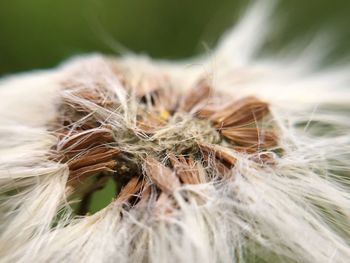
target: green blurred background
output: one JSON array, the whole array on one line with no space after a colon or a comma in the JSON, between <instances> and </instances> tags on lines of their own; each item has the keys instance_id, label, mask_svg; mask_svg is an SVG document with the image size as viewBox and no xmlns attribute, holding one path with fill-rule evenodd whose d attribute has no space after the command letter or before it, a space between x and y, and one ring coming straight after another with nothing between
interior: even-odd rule
<instances>
[{"instance_id":1,"label":"green blurred background","mask_svg":"<svg viewBox=\"0 0 350 263\"><path fill-rule=\"evenodd\" d=\"M205 52L214 46L219 36L237 20L251 1L209 0L98 0L0 0L0 75L33 69L52 67L70 56L89 52L116 53L121 50L121 45L135 52L145 53L155 57L168 59L189 57L194 54ZM269 38L268 48L277 50L303 35L303 40L307 42L318 33L324 31L331 32L336 36L327 46L332 52L332 57L346 57L350 52L350 0L334 0L330 1L314 0L303 1L293 0L285 0L280 2L274 15L279 19L276 28Z\"/></svg>"}]
</instances>

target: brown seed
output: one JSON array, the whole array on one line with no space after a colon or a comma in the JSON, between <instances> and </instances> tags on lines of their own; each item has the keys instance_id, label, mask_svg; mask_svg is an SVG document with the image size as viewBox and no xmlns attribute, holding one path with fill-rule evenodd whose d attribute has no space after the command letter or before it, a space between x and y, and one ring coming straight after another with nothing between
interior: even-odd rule
<instances>
[{"instance_id":1,"label":"brown seed","mask_svg":"<svg viewBox=\"0 0 350 263\"><path fill-rule=\"evenodd\" d=\"M89 130L78 133L71 136L61 141L58 146L58 150L65 150L74 151L86 149L94 146L103 144L113 142L114 140L113 136L110 130L104 129L95 129L93 130Z\"/></svg>"},{"instance_id":2,"label":"brown seed","mask_svg":"<svg viewBox=\"0 0 350 263\"><path fill-rule=\"evenodd\" d=\"M176 174L181 180L183 182L186 184L198 184L203 183L203 179L200 176L200 174L196 166L196 164L192 157L189 157L187 161L183 156L179 156L177 157L172 153L168 155L173 167L174 167Z\"/></svg>"},{"instance_id":3,"label":"brown seed","mask_svg":"<svg viewBox=\"0 0 350 263\"><path fill-rule=\"evenodd\" d=\"M209 156L214 156L219 160L226 164L230 168L232 168L236 162L236 158L227 152L224 151L220 146L203 143L199 143L200 151L201 149L202 153L206 153Z\"/></svg>"},{"instance_id":4,"label":"brown seed","mask_svg":"<svg viewBox=\"0 0 350 263\"><path fill-rule=\"evenodd\" d=\"M204 151L202 151L203 156L204 160L206 160L210 166L214 168L219 176L221 177L225 177L229 175L230 173L230 169L227 165L227 164L225 165L223 161L216 158L212 158L216 155L215 154L210 152Z\"/></svg>"},{"instance_id":5,"label":"brown seed","mask_svg":"<svg viewBox=\"0 0 350 263\"><path fill-rule=\"evenodd\" d=\"M268 104L254 97L247 97L242 99L241 99L230 104L221 110L217 112L211 116L211 120L214 121L216 128L225 128L234 126L238 126L247 125L255 122L261 119L269 113Z\"/></svg>"},{"instance_id":6,"label":"brown seed","mask_svg":"<svg viewBox=\"0 0 350 263\"><path fill-rule=\"evenodd\" d=\"M69 161L68 160L68 165L71 171L72 170L76 170L83 167L101 163L112 160L113 157L117 156L120 152L120 150L111 148L104 147L100 147L95 149L89 150L82 155L76 158Z\"/></svg>"},{"instance_id":7,"label":"brown seed","mask_svg":"<svg viewBox=\"0 0 350 263\"><path fill-rule=\"evenodd\" d=\"M97 173L104 172L113 172L113 168L117 165L116 161L112 160L112 161L105 162L79 168L80 169L70 171L69 179L70 183L72 181L80 180L90 176L96 175Z\"/></svg>"},{"instance_id":8,"label":"brown seed","mask_svg":"<svg viewBox=\"0 0 350 263\"><path fill-rule=\"evenodd\" d=\"M141 191L140 192L140 199L138 203L137 202L137 206L142 207L148 206L152 197L152 189L149 183L145 183L143 186Z\"/></svg>"},{"instance_id":9,"label":"brown seed","mask_svg":"<svg viewBox=\"0 0 350 263\"><path fill-rule=\"evenodd\" d=\"M201 79L187 94L183 99L180 105L180 110L183 111L188 112L195 106L206 101L210 96L212 92L212 88L210 84L209 83L208 79Z\"/></svg>"},{"instance_id":10,"label":"brown seed","mask_svg":"<svg viewBox=\"0 0 350 263\"><path fill-rule=\"evenodd\" d=\"M173 171L159 162L155 159L151 157L147 157L145 163L145 167L146 173L152 180L157 186L159 189L168 194L171 194L176 188L180 187L180 182L179 180Z\"/></svg>"},{"instance_id":11,"label":"brown seed","mask_svg":"<svg viewBox=\"0 0 350 263\"><path fill-rule=\"evenodd\" d=\"M256 153L256 149L254 148L245 147L241 146L240 146L235 145L231 147L236 151L241 153L252 154Z\"/></svg>"},{"instance_id":12,"label":"brown seed","mask_svg":"<svg viewBox=\"0 0 350 263\"><path fill-rule=\"evenodd\" d=\"M121 189L121 190L117 198L117 201L124 202L128 201L132 196L133 196L141 189L142 183L138 178L134 177Z\"/></svg>"},{"instance_id":13,"label":"brown seed","mask_svg":"<svg viewBox=\"0 0 350 263\"><path fill-rule=\"evenodd\" d=\"M271 130L266 129L250 128L232 128L226 129L221 130L222 135L234 143L240 146L257 149L263 148L264 149L272 147L277 145L277 137L275 133Z\"/></svg>"},{"instance_id":14,"label":"brown seed","mask_svg":"<svg viewBox=\"0 0 350 263\"><path fill-rule=\"evenodd\" d=\"M208 163L214 167L217 172L221 177L225 177L231 174L231 170L234 166L237 160L237 159L227 152L226 152L220 147L216 145L213 145L201 143L199 146L202 152L202 154L204 158Z\"/></svg>"},{"instance_id":15,"label":"brown seed","mask_svg":"<svg viewBox=\"0 0 350 263\"><path fill-rule=\"evenodd\" d=\"M87 89L85 90L81 90L75 95L82 99L84 99L88 101L96 104L102 107L107 108L112 106L116 103L113 103L112 99L107 95L107 91L100 90L100 92L91 89Z\"/></svg>"},{"instance_id":16,"label":"brown seed","mask_svg":"<svg viewBox=\"0 0 350 263\"><path fill-rule=\"evenodd\" d=\"M195 114L196 117L202 119L210 119L212 115L216 112L214 108L209 106L205 106L207 107L204 107L198 110Z\"/></svg>"},{"instance_id":17,"label":"brown seed","mask_svg":"<svg viewBox=\"0 0 350 263\"><path fill-rule=\"evenodd\" d=\"M84 103L94 104L100 107L109 109L118 107L118 104L115 99L113 94L106 89L104 83L94 83L90 86L82 86L86 84L84 84L74 81L72 83L66 82L62 84L66 89L63 95L63 102L66 108L66 111L71 111L75 113L82 113L86 114L91 113L91 109Z\"/></svg>"}]
</instances>

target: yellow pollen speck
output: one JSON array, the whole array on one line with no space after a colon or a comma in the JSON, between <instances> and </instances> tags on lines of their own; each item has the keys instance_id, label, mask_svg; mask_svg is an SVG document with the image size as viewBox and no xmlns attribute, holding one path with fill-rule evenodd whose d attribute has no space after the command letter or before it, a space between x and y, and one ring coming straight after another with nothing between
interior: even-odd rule
<instances>
[{"instance_id":1,"label":"yellow pollen speck","mask_svg":"<svg viewBox=\"0 0 350 263\"><path fill-rule=\"evenodd\" d=\"M170 118L170 114L169 111L168 111L164 109L163 108L160 112L160 117L161 119L166 121L167 120Z\"/></svg>"}]
</instances>

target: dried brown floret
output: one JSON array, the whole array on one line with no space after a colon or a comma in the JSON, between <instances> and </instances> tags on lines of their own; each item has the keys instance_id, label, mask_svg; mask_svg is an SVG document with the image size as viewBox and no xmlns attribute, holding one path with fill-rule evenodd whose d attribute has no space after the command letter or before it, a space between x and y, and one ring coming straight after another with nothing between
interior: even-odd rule
<instances>
[{"instance_id":1,"label":"dried brown floret","mask_svg":"<svg viewBox=\"0 0 350 263\"><path fill-rule=\"evenodd\" d=\"M76 170L72 170L70 171L69 180L68 180L70 184L74 184L77 181L79 181L87 177L103 172L111 172L115 171L113 170L117 163L114 159L110 161L104 162L88 166L85 166Z\"/></svg>"},{"instance_id":2,"label":"dried brown floret","mask_svg":"<svg viewBox=\"0 0 350 263\"><path fill-rule=\"evenodd\" d=\"M64 103L68 108L73 109L77 112L89 113L89 109L79 101L85 101L90 104L94 104L101 107L106 108L115 108L118 104L113 94L106 89L104 83L100 83L96 82L90 87L85 86L78 82L71 81L69 82L64 82L62 85L66 88L66 92L68 92L70 96L64 96L65 100Z\"/></svg>"},{"instance_id":3,"label":"dried brown floret","mask_svg":"<svg viewBox=\"0 0 350 263\"><path fill-rule=\"evenodd\" d=\"M219 176L224 177L230 175L231 171L231 170L234 166L236 162L236 158L224 151L220 147L213 145L206 144L200 143L199 146L201 150L202 154L204 158L216 171Z\"/></svg>"},{"instance_id":4,"label":"dried brown floret","mask_svg":"<svg viewBox=\"0 0 350 263\"><path fill-rule=\"evenodd\" d=\"M136 205L140 207L149 205L150 200L152 197L152 188L150 184L151 183L145 182L140 192L140 198L138 203Z\"/></svg>"},{"instance_id":5,"label":"dried brown floret","mask_svg":"<svg viewBox=\"0 0 350 263\"><path fill-rule=\"evenodd\" d=\"M215 157L215 153L214 156L212 152L208 152L204 151L203 150L202 155L204 159L209 165L209 167L213 168L215 172L214 171L214 175L217 175L222 178L225 177L227 177L230 173L231 169L220 160L216 158Z\"/></svg>"},{"instance_id":6,"label":"dried brown floret","mask_svg":"<svg viewBox=\"0 0 350 263\"><path fill-rule=\"evenodd\" d=\"M171 153L168 155L172 165L174 167L176 174L181 180L183 183L188 184L198 184L203 183L205 182L203 178L201 176L196 163L192 157L191 156L187 159L183 156L177 156L177 157L173 154Z\"/></svg>"},{"instance_id":7,"label":"dried brown floret","mask_svg":"<svg viewBox=\"0 0 350 263\"><path fill-rule=\"evenodd\" d=\"M114 141L113 135L110 129L93 129L91 130L83 131L72 135L67 138L60 141L57 148L61 151L78 151L93 147L93 146L106 144Z\"/></svg>"},{"instance_id":8,"label":"dried brown floret","mask_svg":"<svg viewBox=\"0 0 350 263\"><path fill-rule=\"evenodd\" d=\"M243 147L257 149L255 150L261 149L265 149L273 147L277 145L277 137L274 131L268 129L250 128L231 128L227 129L220 130L223 136L231 141L235 144Z\"/></svg>"},{"instance_id":9,"label":"dried brown floret","mask_svg":"<svg viewBox=\"0 0 350 263\"><path fill-rule=\"evenodd\" d=\"M216 112L216 109L212 106L203 106L205 107L201 108L197 111L196 111L195 115L197 118L204 119L210 119L212 115Z\"/></svg>"},{"instance_id":10,"label":"dried brown floret","mask_svg":"<svg viewBox=\"0 0 350 263\"><path fill-rule=\"evenodd\" d=\"M111 160L120 153L120 150L111 148L104 147L100 147L98 148L92 149L85 152L81 155L76 158L71 160L67 163L70 170L76 170L83 167L92 165L105 162Z\"/></svg>"},{"instance_id":11,"label":"dried brown floret","mask_svg":"<svg viewBox=\"0 0 350 263\"><path fill-rule=\"evenodd\" d=\"M209 98L212 93L212 88L208 80L204 78L199 81L187 94L182 101L180 105L179 110L187 112L191 111L192 108L197 105L204 102Z\"/></svg>"},{"instance_id":12,"label":"dried brown floret","mask_svg":"<svg viewBox=\"0 0 350 263\"><path fill-rule=\"evenodd\" d=\"M180 188L180 181L172 170L161 163L155 159L151 157L147 157L145 161L145 167L146 173L157 186L159 189L168 194L170 194L174 192L179 186Z\"/></svg>"},{"instance_id":13,"label":"dried brown floret","mask_svg":"<svg viewBox=\"0 0 350 263\"><path fill-rule=\"evenodd\" d=\"M121 190L117 198L117 200L121 202L125 202L129 200L131 198L141 189L142 183L138 178L134 177L121 189Z\"/></svg>"},{"instance_id":14,"label":"dried brown floret","mask_svg":"<svg viewBox=\"0 0 350 263\"><path fill-rule=\"evenodd\" d=\"M209 156L212 156L226 164L229 168L231 168L235 165L236 161L237 161L235 157L223 150L222 147L217 146L204 143L200 143L198 144L199 146L201 151Z\"/></svg>"},{"instance_id":15,"label":"dried brown floret","mask_svg":"<svg viewBox=\"0 0 350 263\"><path fill-rule=\"evenodd\" d=\"M225 128L235 126L241 126L253 123L261 119L269 113L268 104L254 97L246 97L230 104L221 110L216 112L211 116L211 120L214 121L216 128Z\"/></svg>"}]
</instances>

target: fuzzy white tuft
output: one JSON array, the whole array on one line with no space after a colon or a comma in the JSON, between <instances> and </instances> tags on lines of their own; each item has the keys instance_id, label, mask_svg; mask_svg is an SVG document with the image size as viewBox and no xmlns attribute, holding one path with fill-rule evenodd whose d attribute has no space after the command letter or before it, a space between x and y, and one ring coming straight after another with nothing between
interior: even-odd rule
<instances>
[{"instance_id":1,"label":"fuzzy white tuft","mask_svg":"<svg viewBox=\"0 0 350 263\"><path fill-rule=\"evenodd\" d=\"M263 42L270 12L265 3L258 4L245 16L240 24L222 40L218 48L211 56L190 62L173 62L156 61L141 57L106 58L96 55L77 58L54 70L15 76L0 82L0 185L0 262L214 262L350 262L350 186L349 175L350 135L350 96L348 66L318 71L312 67L312 57L282 59L277 57L258 59L254 56ZM102 120L120 130L115 136L121 150L134 153L147 154L147 145L133 145L122 133L136 127L137 102L125 92L124 84L115 76L112 65L123 68L130 85L149 89L155 82L187 90L203 75L211 75L214 89L230 94L236 98L252 95L266 100L270 105L273 121L277 123L280 135L279 144L283 151L282 156L274 156L277 164L270 166L251 160L246 153L229 151L238 160L230 172L232 177L220 183L207 182L195 185L183 185L176 188L172 194L177 206L176 217L167 213L167 202L155 210L140 202L131 210L125 209L125 203L117 199L96 214L77 217L72 216L68 198L72 190L67 184L69 173L67 165L56 162L48 157L58 142L52 131L53 123L59 112L57 105L65 99L88 108ZM101 82L108 87L108 92L117 99L122 109L122 114L105 109L78 97L69 90L62 90L61 82L72 77L90 89L98 89ZM157 131L150 140L166 141L157 151L167 149L175 143L172 134L185 133L184 138L198 138L194 131L187 128L193 120L184 118L181 122ZM167 80L158 78L165 75Z\"/></svg>"}]
</instances>

